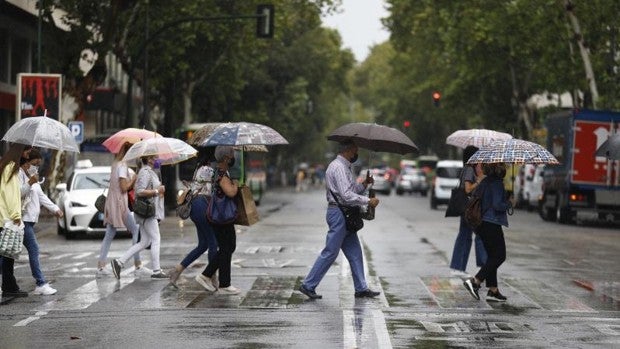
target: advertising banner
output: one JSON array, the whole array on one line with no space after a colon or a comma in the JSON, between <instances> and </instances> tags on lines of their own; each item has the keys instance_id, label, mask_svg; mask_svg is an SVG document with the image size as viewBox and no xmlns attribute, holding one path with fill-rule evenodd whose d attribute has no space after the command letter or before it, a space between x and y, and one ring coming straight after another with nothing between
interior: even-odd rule
<instances>
[{"instance_id":1,"label":"advertising banner","mask_svg":"<svg viewBox=\"0 0 620 349\"><path fill-rule=\"evenodd\" d=\"M16 120L32 116L41 116L45 115L58 121L61 112L62 74L47 74L25 73L19 73L17 81L17 97Z\"/></svg>"}]
</instances>

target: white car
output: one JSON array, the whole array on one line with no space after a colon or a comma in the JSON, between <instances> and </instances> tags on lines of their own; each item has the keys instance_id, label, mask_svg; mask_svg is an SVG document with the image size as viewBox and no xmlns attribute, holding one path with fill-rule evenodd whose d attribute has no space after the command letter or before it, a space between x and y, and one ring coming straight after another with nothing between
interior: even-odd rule
<instances>
[{"instance_id":1,"label":"white car","mask_svg":"<svg viewBox=\"0 0 620 349\"><path fill-rule=\"evenodd\" d=\"M528 210L531 210L538 207L539 203L543 193L542 187L544 178L544 165L535 165L527 164L524 168L524 175L523 196L524 202L527 206Z\"/></svg>"},{"instance_id":2,"label":"white car","mask_svg":"<svg viewBox=\"0 0 620 349\"><path fill-rule=\"evenodd\" d=\"M64 213L64 218L58 219L58 235L64 235L68 240L79 235L90 234L101 234L105 232L105 227L103 223L103 213L98 212L94 204L97 198L109 187L109 183L111 170L111 166L95 166L97 167L80 168L76 168L73 173L69 176L67 183L61 183L56 186L56 190L58 190L57 204Z\"/></svg>"},{"instance_id":3,"label":"white car","mask_svg":"<svg viewBox=\"0 0 620 349\"><path fill-rule=\"evenodd\" d=\"M435 175L432 182L430 200L430 206L432 209L436 209L438 205L448 203L451 196L451 190L459 185L459 179L463 166L462 161L454 160L442 160L437 162L437 166L435 170Z\"/></svg>"}]
</instances>

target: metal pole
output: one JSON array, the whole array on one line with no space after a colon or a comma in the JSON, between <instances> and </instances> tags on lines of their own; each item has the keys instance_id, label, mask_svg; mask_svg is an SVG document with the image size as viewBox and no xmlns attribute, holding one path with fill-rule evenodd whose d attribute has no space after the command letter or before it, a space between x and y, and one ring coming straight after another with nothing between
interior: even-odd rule
<instances>
[{"instance_id":1,"label":"metal pole","mask_svg":"<svg viewBox=\"0 0 620 349\"><path fill-rule=\"evenodd\" d=\"M42 0L38 0L38 23L37 44L37 72L41 73L41 65L42 45L42 9L43 3L42 5Z\"/></svg>"},{"instance_id":2,"label":"metal pole","mask_svg":"<svg viewBox=\"0 0 620 349\"><path fill-rule=\"evenodd\" d=\"M143 113L141 125L142 127L146 128L146 124L148 121L149 108L149 104L148 79L148 72L149 68L148 63L148 51L146 48L144 51L144 61L143 84ZM149 0L146 0L146 5L145 10L146 14L145 25L145 42L149 42Z\"/></svg>"}]
</instances>

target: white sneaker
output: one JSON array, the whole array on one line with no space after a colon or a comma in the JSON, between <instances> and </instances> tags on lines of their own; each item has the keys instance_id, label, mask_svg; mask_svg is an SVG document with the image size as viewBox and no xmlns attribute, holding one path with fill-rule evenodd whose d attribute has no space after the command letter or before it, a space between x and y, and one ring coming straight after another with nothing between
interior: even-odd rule
<instances>
[{"instance_id":1,"label":"white sneaker","mask_svg":"<svg viewBox=\"0 0 620 349\"><path fill-rule=\"evenodd\" d=\"M231 286L226 287L224 288L220 288L218 289L218 293L222 294L231 295L236 295L242 292L241 291L241 290L231 285Z\"/></svg>"},{"instance_id":2,"label":"white sneaker","mask_svg":"<svg viewBox=\"0 0 620 349\"><path fill-rule=\"evenodd\" d=\"M195 279L197 282L207 290L211 292L215 292L216 290L215 286L212 284L211 279L201 274L198 274Z\"/></svg>"},{"instance_id":3,"label":"white sneaker","mask_svg":"<svg viewBox=\"0 0 620 349\"><path fill-rule=\"evenodd\" d=\"M52 295L56 293L57 291L56 289L52 288L48 283L45 284L41 286L38 286L34 289L33 294L38 295Z\"/></svg>"},{"instance_id":4,"label":"white sneaker","mask_svg":"<svg viewBox=\"0 0 620 349\"><path fill-rule=\"evenodd\" d=\"M95 274L96 278L108 277L112 275L112 271L106 268L98 268Z\"/></svg>"},{"instance_id":5,"label":"white sneaker","mask_svg":"<svg viewBox=\"0 0 620 349\"><path fill-rule=\"evenodd\" d=\"M470 275L464 271L457 270L455 269L451 269L451 272L450 272L452 276L460 277L465 278L469 278L472 276Z\"/></svg>"},{"instance_id":6,"label":"white sneaker","mask_svg":"<svg viewBox=\"0 0 620 349\"><path fill-rule=\"evenodd\" d=\"M153 274L153 270L150 269L146 267L142 266L143 267L136 268L133 273L134 273L134 276L137 277L145 276L149 277Z\"/></svg>"},{"instance_id":7,"label":"white sneaker","mask_svg":"<svg viewBox=\"0 0 620 349\"><path fill-rule=\"evenodd\" d=\"M211 282L216 289L216 291L219 287L219 277L217 271L211 278Z\"/></svg>"}]
</instances>

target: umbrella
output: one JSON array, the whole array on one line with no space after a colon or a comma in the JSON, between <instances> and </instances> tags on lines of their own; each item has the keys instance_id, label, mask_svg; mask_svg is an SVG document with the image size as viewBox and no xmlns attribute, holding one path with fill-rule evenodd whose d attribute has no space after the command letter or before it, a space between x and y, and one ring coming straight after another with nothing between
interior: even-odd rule
<instances>
[{"instance_id":1,"label":"umbrella","mask_svg":"<svg viewBox=\"0 0 620 349\"><path fill-rule=\"evenodd\" d=\"M201 127L193 132L192 136L187 141L190 145L195 146L203 146L202 144L211 136L217 127L224 123L206 123ZM245 145L234 149L252 152L269 152L265 145Z\"/></svg>"},{"instance_id":2,"label":"umbrella","mask_svg":"<svg viewBox=\"0 0 620 349\"><path fill-rule=\"evenodd\" d=\"M173 164L184 161L197 155L197 150L185 142L175 138L163 137L156 137L137 142L128 150L123 159L123 161L131 161L146 156L156 155L161 161L162 165L166 165Z\"/></svg>"},{"instance_id":3,"label":"umbrella","mask_svg":"<svg viewBox=\"0 0 620 349\"><path fill-rule=\"evenodd\" d=\"M486 129L468 129L466 130L459 130L454 132L446 138L446 144L453 145L463 149L469 146L473 146L480 148L495 140L505 140L513 138L510 134Z\"/></svg>"},{"instance_id":4,"label":"umbrella","mask_svg":"<svg viewBox=\"0 0 620 349\"><path fill-rule=\"evenodd\" d=\"M260 124L245 122L235 122L222 124L215 128L211 135L200 144L200 146L235 145L267 145L288 144L288 141L275 130L267 126Z\"/></svg>"},{"instance_id":5,"label":"umbrella","mask_svg":"<svg viewBox=\"0 0 620 349\"><path fill-rule=\"evenodd\" d=\"M482 147L468 160L467 164L488 163L536 164L559 164L558 160L547 150L539 144L519 139L509 139L507 140L500 140L494 141Z\"/></svg>"},{"instance_id":6,"label":"umbrella","mask_svg":"<svg viewBox=\"0 0 620 349\"><path fill-rule=\"evenodd\" d=\"M24 144L36 147L66 151L79 152L79 146L71 132L67 126L58 121L45 116L38 116L34 117L28 117L20 120L11 127L5 134L2 139L7 142Z\"/></svg>"},{"instance_id":7,"label":"umbrella","mask_svg":"<svg viewBox=\"0 0 620 349\"><path fill-rule=\"evenodd\" d=\"M115 133L106 139L102 144L105 147L111 152L117 154L120 150L124 143L129 143L134 144L142 140L157 137L162 137L160 134L154 131L150 131L145 129L131 128L126 128Z\"/></svg>"},{"instance_id":8,"label":"umbrella","mask_svg":"<svg viewBox=\"0 0 620 349\"><path fill-rule=\"evenodd\" d=\"M328 140L341 142L347 140L353 140L357 146L366 149L379 152L386 152L402 154L410 153L419 150L413 141L399 130L387 126L370 123L350 123L342 126L331 132L327 137Z\"/></svg>"},{"instance_id":9,"label":"umbrella","mask_svg":"<svg viewBox=\"0 0 620 349\"><path fill-rule=\"evenodd\" d=\"M608 138L605 142L604 141L596 151L595 156L602 156L606 157L611 160L620 160L620 133L616 133Z\"/></svg>"}]
</instances>

